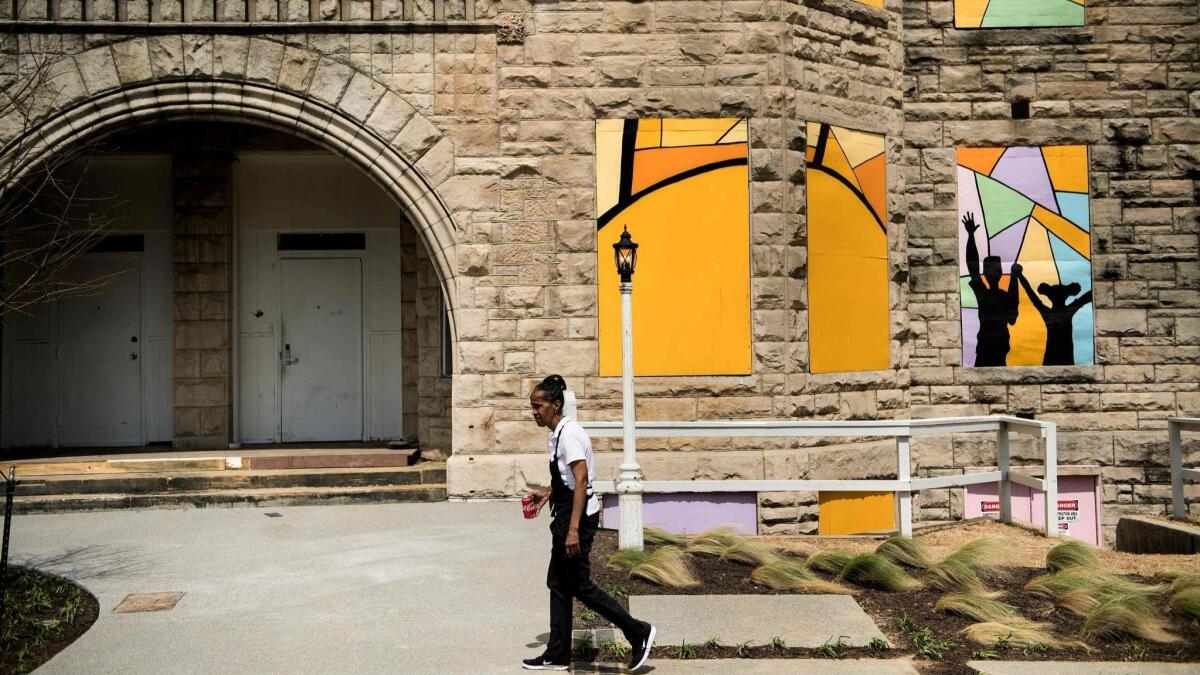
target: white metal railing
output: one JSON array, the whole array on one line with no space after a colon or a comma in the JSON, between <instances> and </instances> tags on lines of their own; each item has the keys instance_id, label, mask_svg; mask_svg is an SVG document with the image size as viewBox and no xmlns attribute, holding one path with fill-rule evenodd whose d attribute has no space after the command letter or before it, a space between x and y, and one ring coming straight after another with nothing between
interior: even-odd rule
<instances>
[{"instance_id":1,"label":"white metal railing","mask_svg":"<svg viewBox=\"0 0 1200 675\"><path fill-rule=\"evenodd\" d=\"M1187 468L1183 467L1181 437L1182 431L1200 432L1200 418L1174 417L1168 419L1168 429L1170 452L1173 511L1174 518L1183 518L1188 514L1183 489L1185 480L1200 481L1200 469Z\"/></svg>"},{"instance_id":2,"label":"white metal railing","mask_svg":"<svg viewBox=\"0 0 1200 675\"><path fill-rule=\"evenodd\" d=\"M1054 423L1001 415L989 416L898 420L840 421L828 420L797 421L767 420L665 422L635 421L635 434L641 438L684 437L822 437L895 438L897 453L896 479L828 480L642 480L641 490L648 493L707 492L846 491L892 491L896 493L901 535L912 535L912 510L911 495L913 491L999 482L1000 521L1012 523L1011 484L1015 483L1045 492L1045 531L1047 536L1057 536L1057 429ZM910 446L912 437L968 432L992 432L996 434L997 471L914 479L910 476ZM1009 438L1011 433L1037 436L1044 444L1043 478L1038 478L1010 469ZM613 438L622 436L622 422L591 422L579 420L577 403L573 394L567 391L565 411L595 438ZM619 481L595 481L594 486L598 492L621 493L622 487Z\"/></svg>"}]
</instances>

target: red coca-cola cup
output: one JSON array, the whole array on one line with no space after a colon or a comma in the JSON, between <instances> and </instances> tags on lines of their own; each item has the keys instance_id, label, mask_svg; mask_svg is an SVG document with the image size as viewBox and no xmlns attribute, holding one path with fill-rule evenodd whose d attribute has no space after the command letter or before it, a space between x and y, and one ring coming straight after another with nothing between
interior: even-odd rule
<instances>
[{"instance_id":1,"label":"red coca-cola cup","mask_svg":"<svg viewBox=\"0 0 1200 675\"><path fill-rule=\"evenodd\" d=\"M531 494L526 494L521 500L523 514L525 519L532 519L536 517L538 512L535 497Z\"/></svg>"}]
</instances>

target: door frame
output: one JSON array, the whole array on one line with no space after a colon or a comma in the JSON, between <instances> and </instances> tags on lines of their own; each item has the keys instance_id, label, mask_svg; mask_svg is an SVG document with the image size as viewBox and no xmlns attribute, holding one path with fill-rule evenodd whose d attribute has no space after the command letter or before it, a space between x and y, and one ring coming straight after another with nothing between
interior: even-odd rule
<instances>
[{"instance_id":1,"label":"door frame","mask_svg":"<svg viewBox=\"0 0 1200 675\"><path fill-rule=\"evenodd\" d=\"M359 325L361 347L359 364L362 401L360 412L360 438L351 440L366 441L369 437L369 422L371 375L366 365L370 360L369 332L366 328L367 315L370 307L369 286L369 259L368 250L296 250L280 251L276 244L275 255L274 291L276 312L275 351L275 387L276 391L274 417L276 438L285 443L282 432L283 418L282 352L284 343L282 265L284 259L358 259L360 264L359 273L360 304ZM277 243L279 235L292 233L287 230L272 231ZM330 228L328 232L354 232L359 231Z\"/></svg>"}]
</instances>

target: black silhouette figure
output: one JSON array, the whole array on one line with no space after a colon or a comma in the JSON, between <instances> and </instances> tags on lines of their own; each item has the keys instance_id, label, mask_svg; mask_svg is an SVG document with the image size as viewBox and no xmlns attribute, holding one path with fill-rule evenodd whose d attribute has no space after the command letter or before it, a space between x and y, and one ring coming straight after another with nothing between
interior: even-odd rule
<instances>
[{"instance_id":1,"label":"black silhouette figure","mask_svg":"<svg viewBox=\"0 0 1200 675\"><path fill-rule=\"evenodd\" d=\"M1052 302L1048 308L1034 292L1028 280L1022 276L1019 281L1046 323L1047 337L1043 365L1074 365L1072 330L1073 318L1077 311L1092 300L1091 289L1068 304L1067 298L1080 292L1081 286L1077 283L1051 285L1046 283L1040 283L1037 290Z\"/></svg>"},{"instance_id":2,"label":"black silhouette figure","mask_svg":"<svg viewBox=\"0 0 1200 675\"><path fill-rule=\"evenodd\" d=\"M973 234L980 227L969 212L963 218L962 222L968 234L966 249L966 261L970 278L969 285L977 299L979 323L976 345L975 367L1005 366L1010 346L1009 326L1015 323L1018 315L1019 298L1017 283L1010 283L1008 289L1001 289L999 283L1002 276L1001 259L997 256L987 256L983 261L983 273L981 277L979 266L979 256ZM1022 266L1015 262L1012 266L1012 277L1020 278Z\"/></svg>"}]
</instances>

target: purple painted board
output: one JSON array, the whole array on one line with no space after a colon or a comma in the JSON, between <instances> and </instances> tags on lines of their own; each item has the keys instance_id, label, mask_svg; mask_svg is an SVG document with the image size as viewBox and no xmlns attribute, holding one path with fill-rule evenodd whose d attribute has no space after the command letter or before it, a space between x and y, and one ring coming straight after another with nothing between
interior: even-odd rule
<instances>
[{"instance_id":1,"label":"purple painted board","mask_svg":"<svg viewBox=\"0 0 1200 675\"><path fill-rule=\"evenodd\" d=\"M1058 528L1061 534L1096 545L1100 545L1100 496L1097 475L1067 475L1058 478L1059 500ZM1014 520L1028 522L1040 527L1044 525L1044 493L1024 486L1012 484L1012 507ZM999 517L998 483L990 483L966 486L965 517L970 518L984 516Z\"/></svg>"},{"instance_id":2,"label":"purple painted board","mask_svg":"<svg viewBox=\"0 0 1200 675\"><path fill-rule=\"evenodd\" d=\"M1057 214L1059 210L1050 178L1041 151L1040 147L1010 147L1004 153L990 175L994 179L1019 192L1023 195Z\"/></svg>"},{"instance_id":3,"label":"purple painted board","mask_svg":"<svg viewBox=\"0 0 1200 675\"><path fill-rule=\"evenodd\" d=\"M757 534L757 492L739 493L664 493L643 495L643 521L646 526L656 526L674 534L693 534L724 525L731 525L744 534ZM604 494L602 521L605 528L618 529L620 521L617 494Z\"/></svg>"},{"instance_id":4,"label":"purple painted board","mask_svg":"<svg viewBox=\"0 0 1200 675\"><path fill-rule=\"evenodd\" d=\"M1003 274L1010 274L1012 263L1016 261L1021 246L1024 240L1025 232L1030 218L1026 217L995 235L989 241L989 255L1001 257Z\"/></svg>"}]
</instances>

